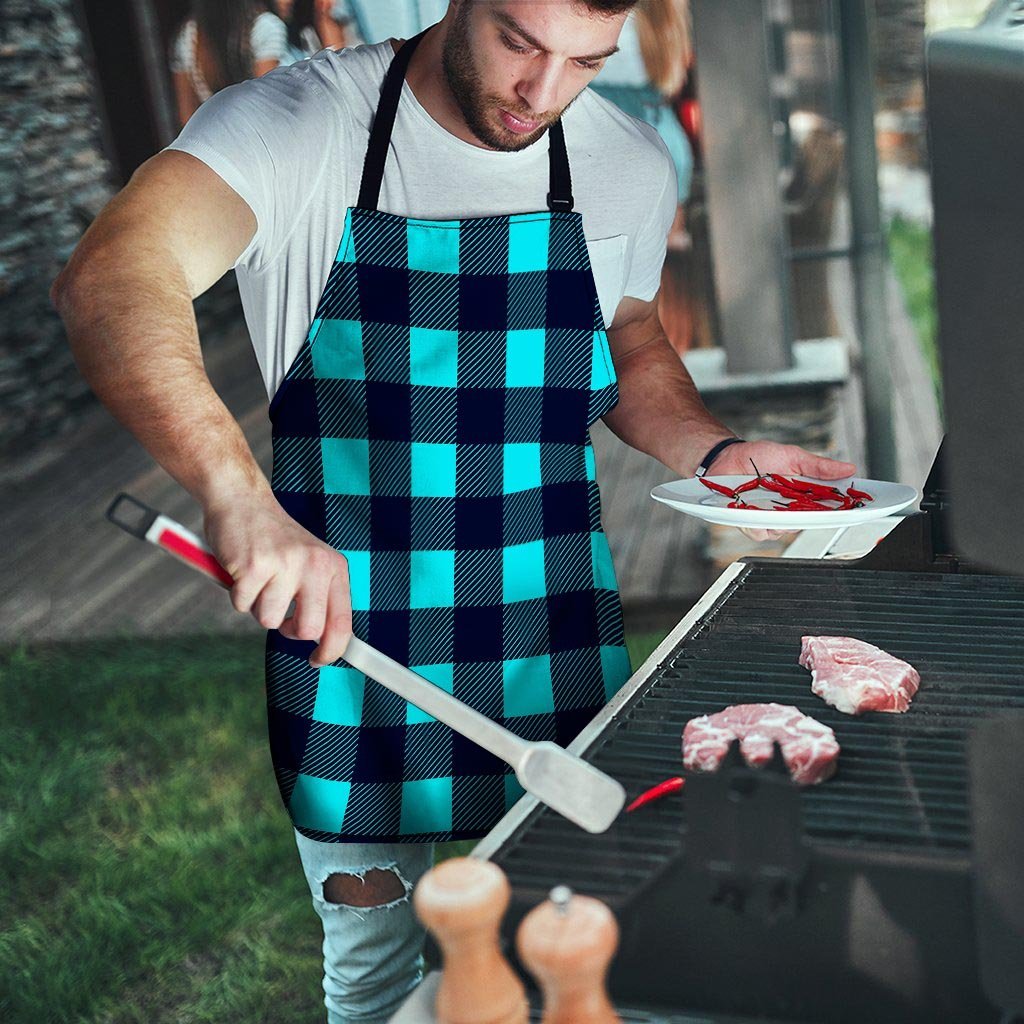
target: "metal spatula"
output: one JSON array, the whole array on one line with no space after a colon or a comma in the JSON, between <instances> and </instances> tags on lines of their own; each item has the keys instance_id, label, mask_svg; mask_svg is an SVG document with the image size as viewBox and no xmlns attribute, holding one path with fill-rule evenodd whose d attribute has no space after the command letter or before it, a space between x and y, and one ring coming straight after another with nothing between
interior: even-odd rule
<instances>
[{"instance_id":1,"label":"metal spatula","mask_svg":"<svg viewBox=\"0 0 1024 1024\"><path fill-rule=\"evenodd\" d=\"M512 766L520 784L529 794L590 833L605 832L625 804L625 790L617 781L553 743L524 740L359 639L352 636L343 657L350 665ZM232 586L232 579L203 541L189 530L126 494L120 494L108 509L107 518L128 532L159 547L226 587Z\"/></svg>"}]
</instances>

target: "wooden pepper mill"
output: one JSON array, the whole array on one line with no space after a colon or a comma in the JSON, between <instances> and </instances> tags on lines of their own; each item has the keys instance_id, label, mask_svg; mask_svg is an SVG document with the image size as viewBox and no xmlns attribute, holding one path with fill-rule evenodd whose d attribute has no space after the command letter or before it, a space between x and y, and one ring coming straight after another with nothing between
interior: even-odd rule
<instances>
[{"instance_id":1,"label":"wooden pepper mill","mask_svg":"<svg viewBox=\"0 0 1024 1024\"><path fill-rule=\"evenodd\" d=\"M537 980L544 997L542 1024L620 1024L620 1019L608 997L605 984L607 970L618 944L618 924L606 904L594 898L574 894L564 885L552 890L548 900L534 908L522 921L517 936L517 949L520 959Z\"/></svg>"},{"instance_id":2,"label":"wooden pepper mill","mask_svg":"<svg viewBox=\"0 0 1024 1024\"><path fill-rule=\"evenodd\" d=\"M502 870L490 862L471 858L454 858L440 863L421 878L413 894L414 908L420 920L433 934L443 952L443 970L436 997L435 1013L438 1024L526 1024L529 1015L524 986L501 953L498 935L499 926L510 899L510 886Z\"/></svg>"}]
</instances>

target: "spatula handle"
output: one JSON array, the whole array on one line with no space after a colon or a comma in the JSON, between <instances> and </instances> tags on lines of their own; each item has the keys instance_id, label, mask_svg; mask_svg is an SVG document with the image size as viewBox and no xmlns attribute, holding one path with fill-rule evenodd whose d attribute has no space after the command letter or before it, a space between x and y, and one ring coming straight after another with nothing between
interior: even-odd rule
<instances>
[{"instance_id":1,"label":"spatula handle","mask_svg":"<svg viewBox=\"0 0 1024 1024\"><path fill-rule=\"evenodd\" d=\"M418 675L353 635L343 655L344 660L355 668L517 769L530 744L455 698L440 687ZM234 581L203 540L172 519L152 509L127 494L120 494L108 510L107 518L130 533L158 546L228 589Z\"/></svg>"},{"instance_id":2,"label":"spatula handle","mask_svg":"<svg viewBox=\"0 0 1024 1024\"><path fill-rule=\"evenodd\" d=\"M514 767L528 748L529 744L482 714L455 698L440 687L424 679L412 671L354 636L350 640L343 655L344 660L360 671Z\"/></svg>"}]
</instances>

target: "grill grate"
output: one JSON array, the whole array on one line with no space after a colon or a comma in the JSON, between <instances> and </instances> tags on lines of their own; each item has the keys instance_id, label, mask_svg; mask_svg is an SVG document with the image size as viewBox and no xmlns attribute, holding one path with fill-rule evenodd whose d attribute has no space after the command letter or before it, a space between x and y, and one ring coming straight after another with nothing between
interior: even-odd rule
<instances>
[{"instance_id":1,"label":"grill grate","mask_svg":"<svg viewBox=\"0 0 1024 1024\"><path fill-rule=\"evenodd\" d=\"M837 776L801 793L805 828L812 844L960 859L969 855L970 837L965 740L972 721L1007 708L1024 708L1024 581L996 576L891 572L773 561L749 563L715 606L655 671L588 749L586 758L624 783L630 798L657 781L680 772L682 728L690 718L737 703L774 701L794 705L834 729L842 748ZM623 817L603 836L586 836L550 811L537 811L494 856L516 886L537 890L564 883L613 902L642 886L677 849L685 823L685 797L675 796ZM910 711L904 715L872 714L857 718L840 714L810 692L808 672L797 664L802 634L856 636L912 663L923 680Z\"/></svg>"}]
</instances>

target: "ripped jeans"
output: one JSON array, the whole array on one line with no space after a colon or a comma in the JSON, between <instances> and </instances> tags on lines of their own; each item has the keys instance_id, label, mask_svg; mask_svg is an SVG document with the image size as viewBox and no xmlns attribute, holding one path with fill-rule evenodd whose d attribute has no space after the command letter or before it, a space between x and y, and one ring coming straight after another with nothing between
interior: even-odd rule
<instances>
[{"instance_id":1,"label":"ripped jeans","mask_svg":"<svg viewBox=\"0 0 1024 1024\"><path fill-rule=\"evenodd\" d=\"M316 913L323 923L324 990L328 1024L383 1024L395 1013L423 975L422 953L425 932L414 916L410 896L414 885L433 863L434 844L370 844L320 843L295 832L296 842Z\"/></svg>"}]
</instances>

